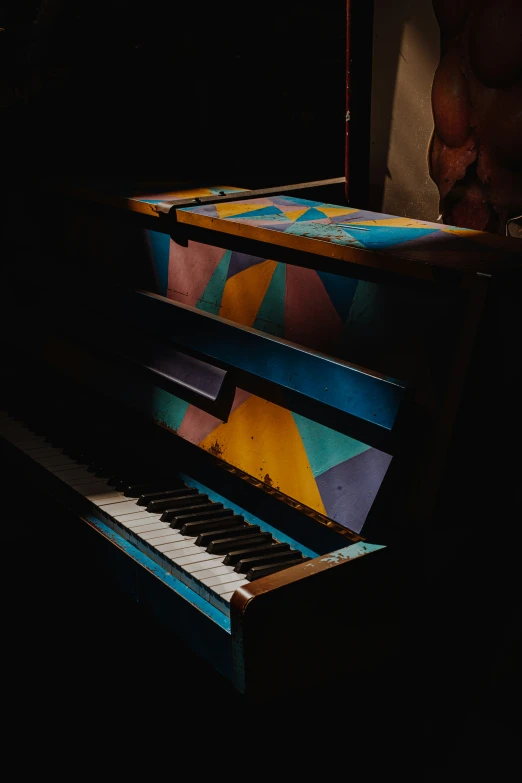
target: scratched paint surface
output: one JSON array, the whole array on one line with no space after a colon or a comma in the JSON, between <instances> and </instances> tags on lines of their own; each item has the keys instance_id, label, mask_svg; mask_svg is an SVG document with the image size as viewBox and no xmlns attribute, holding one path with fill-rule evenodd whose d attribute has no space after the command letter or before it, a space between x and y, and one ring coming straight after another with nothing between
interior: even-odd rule
<instances>
[{"instance_id":1,"label":"scratched paint surface","mask_svg":"<svg viewBox=\"0 0 522 783\"><path fill-rule=\"evenodd\" d=\"M442 224L394 216L287 196L272 197L244 200L235 203L203 205L183 208L183 211L237 223L324 241L335 244L355 247L427 261L442 252L457 259L494 258L505 255L512 259L519 253L501 237L484 232Z\"/></svg>"},{"instance_id":2,"label":"scratched paint surface","mask_svg":"<svg viewBox=\"0 0 522 783\"><path fill-rule=\"evenodd\" d=\"M148 231L149 256L156 271L157 292L185 304L259 330L409 382L419 392L421 405L436 409L440 390L433 380L442 374L431 362L421 324L423 319L438 336L438 318L448 318L448 309L422 298L411 301L404 292L328 273L286 265L273 260L191 242L185 247L175 244L167 235ZM231 416L226 424L166 392L130 378L123 391L118 373L105 375L105 386L117 388L131 403L185 439L218 456L247 473L356 532L361 531L390 463L389 455L237 388ZM321 238L365 247L416 248L416 243L449 231L460 237L462 230L283 196L191 208L220 218L296 233L312 233ZM219 186L135 197L148 203L166 202L236 190Z\"/></svg>"},{"instance_id":3,"label":"scratched paint surface","mask_svg":"<svg viewBox=\"0 0 522 783\"><path fill-rule=\"evenodd\" d=\"M442 304L425 292L414 297L392 286L387 287L191 242L185 248L168 239L162 254L153 254L152 259L157 269L169 270L162 276L167 285L159 292L176 301L331 355L407 381L417 390L417 402L430 411L436 410L440 394L438 384L445 371L431 354L430 340L439 333L441 352L443 348L441 317L449 321L452 302ZM389 455L246 392L238 389L232 414L226 424L188 405L181 424L174 414L169 425L183 437L356 532L360 533L390 463ZM296 232L317 231L324 239L333 236L361 246L365 242L414 245L416 240L450 228L283 196L196 207L196 211L225 219ZM166 423L165 404L157 418Z\"/></svg>"}]
</instances>

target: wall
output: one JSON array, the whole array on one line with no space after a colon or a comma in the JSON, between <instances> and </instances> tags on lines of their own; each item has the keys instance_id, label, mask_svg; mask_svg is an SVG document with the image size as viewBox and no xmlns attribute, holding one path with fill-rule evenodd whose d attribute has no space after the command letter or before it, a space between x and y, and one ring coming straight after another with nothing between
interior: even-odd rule
<instances>
[{"instance_id":1,"label":"wall","mask_svg":"<svg viewBox=\"0 0 522 783\"><path fill-rule=\"evenodd\" d=\"M438 191L429 174L427 156L433 125L431 106L431 89L433 78L439 59L439 31L431 0L374 0L374 13L373 69L370 168L370 208L388 213L428 220L436 220L438 216Z\"/></svg>"}]
</instances>

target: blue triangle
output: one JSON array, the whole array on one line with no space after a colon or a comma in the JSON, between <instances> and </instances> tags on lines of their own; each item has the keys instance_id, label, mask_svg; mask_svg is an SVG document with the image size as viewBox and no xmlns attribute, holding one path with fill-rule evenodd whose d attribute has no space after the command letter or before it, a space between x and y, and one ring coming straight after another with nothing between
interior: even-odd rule
<instances>
[{"instance_id":1,"label":"blue triangle","mask_svg":"<svg viewBox=\"0 0 522 783\"><path fill-rule=\"evenodd\" d=\"M314 477L319 476L331 468L368 450L368 446L346 435L292 412L293 416L306 452Z\"/></svg>"},{"instance_id":2,"label":"blue triangle","mask_svg":"<svg viewBox=\"0 0 522 783\"><path fill-rule=\"evenodd\" d=\"M316 271L323 284L331 301L343 322L346 320L358 285L358 280L347 277L342 277L338 275L320 271Z\"/></svg>"},{"instance_id":3,"label":"blue triangle","mask_svg":"<svg viewBox=\"0 0 522 783\"><path fill-rule=\"evenodd\" d=\"M312 220L317 220L319 219L324 220L328 217L322 212L313 207L309 209L295 221L300 222Z\"/></svg>"},{"instance_id":4,"label":"blue triangle","mask_svg":"<svg viewBox=\"0 0 522 783\"><path fill-rule=\"evenodd\" d=\"M413 240L418 239L430 234L437 233L440 229L426 228L414 228L379 226L364 226L369 231L359 231L356 229L351 233L349 228L341 227L347 233L351 236L355 236L363 246L369 249L387 249L407 242Z\"/></svg>"},{"instance_id":5,"label":"blue triangle","mask_svg":"<svg viewBox=\"0 0 522 783\"><path fill-rule=\"evenodd\" d=\"M274 206L267 206L255 210L249 211L239 214L229 216L224 219L233 220L239 218L243 218L258 217L269 215L280 215L284 218L284 214L281 210Z\"/></svg>"}]
</instances>

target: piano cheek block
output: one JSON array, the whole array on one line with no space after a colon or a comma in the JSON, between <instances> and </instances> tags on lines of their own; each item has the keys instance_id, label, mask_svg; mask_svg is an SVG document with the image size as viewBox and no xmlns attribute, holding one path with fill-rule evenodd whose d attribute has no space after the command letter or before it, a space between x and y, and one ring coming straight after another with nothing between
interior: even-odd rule
<instances>
[{"instance_id":1,"label":"piano cheek block","mask_svg":"<svg viewBox=\"0 0 522 783\"><path fill-rule=\"evenodd\" d=\"M398 599L396 565L388 548L360 542L330 554L309 560L241 586L231 598L231 624L234 637L241 640L240 654L242 666L235 671L236 687L256 700L266 701L285 688L304 688L309 680L312 671L318 679L329 679L335 676L353 676L353 672L376 661L377 657L396 654L399 644L397 620L390 609ZM383 575L390 591L375 590L375 575ZM357 602L351 602L347 612L347 595L357 595Z\"/></svg>"}]
</instances>

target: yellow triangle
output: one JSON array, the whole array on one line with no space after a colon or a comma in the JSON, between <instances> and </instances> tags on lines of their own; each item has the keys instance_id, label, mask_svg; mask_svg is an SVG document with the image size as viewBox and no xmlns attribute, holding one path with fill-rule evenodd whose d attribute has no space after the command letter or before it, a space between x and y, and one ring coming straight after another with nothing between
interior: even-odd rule
<instances>
[{"instance_id":1,"label":"yellow triangle","mask_svg":"<svg viewBox=\"0 0 522 783\"><path fill-rule=\"evenodd\" d=\"M306 208L289 211L284 211L284 215L286 219L295 221L296 220L302 215L306 212L308 211L309 207L306 207Z\"/></svg>"},{"instance_id":2,"label":"yellow triangle","mask_svg":"<svg viewBox=\"0 0 522 783\"><path fill-rule=\"evenodd\" d=\"M254 322L275 270L278 263L270 259L256 264L229 278L225 284L219 312L220 316L236 322L246 326L251 326Z\"/></svg>"},{"instance_id":3,"label":"yellow triangle","mask_svg":"<svg viewBox=\"0 0 522 783\"><path fill-rule=\"evenodd\" d=\"M302 441L292 415L288 410L260 398L252 395L230 417L228 423L221 424L200 443L201 448L218 455L227 462L278 489L298 501L326 515L326 512Z\"/></svg>"},{"instance_id":4,"label":"yellow triangle","mask_svg":"<svg viewBox=\"0 0 522 783\"><path fill-rule=\"evenodd\" d=\"M261 199L254 204L250 204L243 202L229 202L215 205L220 218L225 218L261 209L267 206L272 206L272 204L265 199Z\"/></svg>"},{"instance_id":5,"label":"yellow triangle","mask_svg":"<svg viewBox=\"0 0 522 783\"><path fill-rule=\"evenodd\" d=\"M328 217L334 217L351 214L360 210L352 208L344 207L336 207L318 206L314 208L316 209L324 214Z\"/></svg>"}]
</instances>

